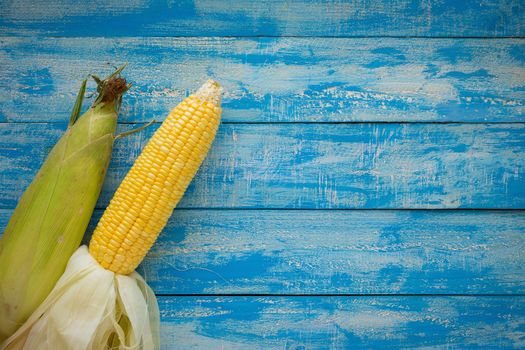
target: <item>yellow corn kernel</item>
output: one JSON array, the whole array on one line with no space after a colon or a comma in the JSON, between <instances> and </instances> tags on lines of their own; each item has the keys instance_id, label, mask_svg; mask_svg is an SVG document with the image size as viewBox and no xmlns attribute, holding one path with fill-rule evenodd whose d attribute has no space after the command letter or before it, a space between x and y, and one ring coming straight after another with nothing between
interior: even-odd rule
<instances>
[{"instance_id":1,"label":"yellow corn kernel","mask_svg":"<svg viewBox=\"0 0 525 350\"><path fill-rule=\"evenodd\" d=\"M129 274L137 267L166 224L173 210L181 198L205 157L210 147L219 125L221 112L220 105L221 89L218 83L210 80L201 87L194 95L190 95L173 110L152 137L128 173L109 204L93 234L89 247L90 254L105 268L119 274Z\"/></svg>"}]
</instances>

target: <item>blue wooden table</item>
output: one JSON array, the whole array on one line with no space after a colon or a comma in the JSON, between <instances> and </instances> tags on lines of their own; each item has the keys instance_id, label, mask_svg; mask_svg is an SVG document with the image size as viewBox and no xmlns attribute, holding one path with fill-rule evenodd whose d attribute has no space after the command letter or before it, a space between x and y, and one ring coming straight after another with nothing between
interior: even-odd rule
<instances>
[{"instance_id":1,"label":"blue wooden table","mask_svg":"<svg viewBox=\"0 0 525 350\"><path fill-rule=\"evenodd\" d=\"M80 82L88 73L112 70L105 62L129 64L124 75L135 84L124 100L119 129L127 130L152 119L162 120L166 113L208 77L218 79L225 87L223 123L210 154L167 227L139 270L157 293L162 314L162 349L238 349L471 348L488 349L525 348L525 53L525 4L521 0L361 1L216 1L208 0L99 2L0 0L0 225L3 229L18 198L65 127ZM109 199L156 126L118 141L93 222L97 220Z\"/></svg>"}]
</instances>

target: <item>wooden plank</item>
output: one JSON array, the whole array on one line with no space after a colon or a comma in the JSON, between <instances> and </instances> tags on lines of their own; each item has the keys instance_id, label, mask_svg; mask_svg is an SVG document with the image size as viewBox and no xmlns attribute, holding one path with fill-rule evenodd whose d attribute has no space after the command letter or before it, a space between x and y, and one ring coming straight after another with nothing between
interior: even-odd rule
<instances>
[{"instance_id":1,"label":"wooden plank","mask_svg":"<svg viewBox=\"0 0 525 350\"><path fill-rule=\"evenodd\" d=\"M525 33L522 20L525 15L523 2L516 0L486 0L482 2L474 0L413 1L407 0L381 1L375 0L353 1L316 0L280 1L276 0L264 1L247 0L235 1L191 0L171 2L159 1L123 1L86 2L27 0L12 1L2 0L0 4L2 11L0 18L0 35L15 35L96 36L291 36L453 36L481 36L486 37L521 36Z\"/></svg>"},{"instance_id":2,"label":"wooden plank","mask_svg":"<svg viewBox=\"0 0 525 350\"><path fill-rule=\"evenodd\" d=\"M439 39L428 40L383 38L379 39L279 38L127 38L121 39L87 38L0 38L0 121L63 122L68 119L81 80L90 73L110 70L104 62L130 62L125 74L135 85L125 98L120 120L124 122L143 122L153 119L160 120L190 92L195 90L209 75L225 85L224 122L333 122L354 121L525 122L525 43L524 39L506 40Z\"/></svg>"},{"instance_id":3,"label":"wooden plank","mask_svg":"<svg viewBox=\"0 0 525 350\"><path fill-rule=\"evenodd\" d=\"M283 211L177 210L143 265L141 271L155 291L162 294L268 293L273 294L429 294L525 293L525 216L525 212L433 211Z\"/></svg>"},{"instance_id":4,"label":"wooden plank","mask_svg":"<svg viewBox=\"0 0 525 350\"><path fill-rule=\"evenodd\" d=\"M293 210L289 211L229 210L187 210L177 209L139 270L155 292L161 294L423 294L525 294L525 211L387 211L383 210L331 211ZM11 211L0 209L0 233L4 229ZM85 243L102 214L102 210L96 210Z\"/></svg>"},{"instance_id":5,"label":"wooden plank","mask_svg":"<svg viewBox=\"0 0 525 350\"><path fill-rule=\"evenodd\" d=\"M401 294L506 294L525 293L525 215L524 211L386 211L382 210L332 211L293 210L289 211L213 210L185 210L177 209L139 270L157 294ZM0 209L0 233L4 228L12 211ZM102 213L97 209L88 232L92 232Z\"/></svg>"},{"instance_id":6,"label":"wooden plank","mask_svg":"<svg viewBox=\"0 0 525 350\"><path fill-rule=\"evenodd\" d=\"M180 204L181 208L199 207L230 208L424 208L499 208L516 209L525 208L525 124L256 124L242 125L222 125L212 150ZM18 198L65 127L57 124L0 124L0 208L13 208ZM152 127L143 132L118 141L98 206L103 208L156 127Z\"/></svg>"},{"instance_id":7,"label":"wooden plank","mask_svg":"<svg viewBox=\"0 0 525 350\"><path fill-rule=\"evenodd\" d=\"M525 216L525 212L433 211L281 211L177 210L143 265L141 271L155 291L162 294L220 294L231 293L306 294L433 294L525 293Z\"/></svg>"},{"instance_id":8,"label":"wooden plank","mask_svg":"<svg viewBox=\"0 0 525 350\"><path fill-rule=\"evenodd\" d=\"M159 301L162 319L161 330L161 349L349 349L513 349L525 347L523 332L525 325L525 297L161 297Z\"/></svg>"}]
</instances>

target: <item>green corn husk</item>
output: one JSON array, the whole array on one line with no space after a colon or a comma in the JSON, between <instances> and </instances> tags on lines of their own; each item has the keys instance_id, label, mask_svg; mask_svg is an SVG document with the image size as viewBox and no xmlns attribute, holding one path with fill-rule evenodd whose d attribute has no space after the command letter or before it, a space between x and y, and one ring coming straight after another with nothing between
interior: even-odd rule
<instances>
[{"instance_id":1,"label":"green corn husk","mask_svg":"<svg viewBox=\"0 0 525 350\"><path fill-rule=\"evenodd\" d=\"M0 343L16 331L46 297L63 273L70 257L79 246L88 224L100 192L112 152L119 109L122 95L130 86L119 75L123 67L104 80L94 77L98 84L99 95L92 106L78 119L85 87L84 81L67 130L50 152L47 158L33 180L20 199L0 242Z\"/></svg>"}]
</instances>

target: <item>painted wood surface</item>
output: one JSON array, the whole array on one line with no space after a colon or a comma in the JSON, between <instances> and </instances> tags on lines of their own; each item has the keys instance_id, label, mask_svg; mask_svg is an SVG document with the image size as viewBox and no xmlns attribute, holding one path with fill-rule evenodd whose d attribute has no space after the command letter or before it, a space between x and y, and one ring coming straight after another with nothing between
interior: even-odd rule
<instances>
[{"instance_id":1,"label":"painted wood surface","mask_svg":"<svg viewBox=\"0 0 525 350\"><path fill-rule=\"evenodd\" d=\"M427 211L346 211L281 211L179 210L174 215L142 267L141 272L158 294L220 294L224 293L279 294L434 294L525 293L525 212Z\"/></svg>"},{"instance_id":2,"label":"painted wood surface","mask_svg":"<svg viewBox=\"0 0 525 350\"><path fill-rule=\"evenodd\" d=\"M226 293L275 294L431 294L525 293L525 219L525 212L427 211L297 211L177 210L140 270L157 294L222 294Z\"/></svg>"},{"instance_id":3,"label":"painted wood surface","mask_svg":"<svg viewBox=\"0 0 525 350\"><path fill-rule=\"evenodd\" d=\"M0 62L4 67L0 72L0 122L65 122L68 118L81 80L89 74L100 71L108 60L116 64L130 62L124 74L135 85L125 97L120 120L124 122L146 122L152 119L163 120L166 114L210 75L225 85L224 104L224 122L324 122L369 121L397 122L402 121L461 122L525 122L525 39L498 40L361 38L357 39L331 38L131 38L117 39L95 38L0 38Z\"/></svg>"},{"instance_id":4,"label":"painted wood surface","mask_svg":"<svg viewBox=\"0 0 525 350\"><path fill-rule=\"evenodd\" d=\"M324 36L480 36L487 37L522 36L525 32L522 19L525 15L525 6L521 0L456 0L428 1L395 0L383 1L377 0L347 1L324 0L264 1L251 0L231 1L197 0L173 1L134 0L128 1L80 2L69 0L52 1L36 0L1 0L0 5L2 11L0 18L0 35L100 36Z\"/></svg>"},{"instance_id":5,"label":"painted wood surface","mask_svg":"<svg viewBox=\"0 0 525 350\"><path fill-rule=\"evenodd\" d=\"M124 100L119 129L124 131L153 118L161 121L167 112L210 75L225 85L224 120L213 150L153 249L139 269L160 297L163 349L463 349L525 349L525 49L524 28L525 4L520 0L360 1L307 0L281 1L114 1L96 2L0 0L0 233L21 193L66 125L79 83L89 73L112 70L102 64L130 62L124 75L135 84ZM156 126L118 142L91 230L116 187ZM413 210L461 208L497 210Z\"/></svg>"},{"instance_id":6,"label":"painted wood surface","mask_svg":"<svg viewBox=\"0 0 525 350\"><path fill-rule=\"evenodd\" d=\"M156 293L161 295L192 294L277 294L281 295L336 294L465 294L525 294L525 211L388 211L380 210L336 211L206 210L176 210L157 242L146 258L139 270ZM11 211L0 209L0 233L4 229ZM102 213L98 209L87 232L91 233Z\"/></svg>"},{"instance_id":7,"label":"painted wood surface","mask_svg":"<svg viewBox=\"0 0 525 350\"><path fill-rule=\"evenodd\" d=\"M494 208L525 209L525 126L521 124L247 124L229 124L221 126L212 150L180 204L180 208L340 208ZM0 199L2 208L13 208L17 199L30 181L50 149L64 130L65 125L53 124L27 124L9 123L0 125ZM141 133L119 140L116 145L98 207L105 206L157 125ZM125 124L121 129L129 130L130 126Z\"/></svg>"},{"instance_id":8,"label":"painted wood surface","mask_svg":"<svg viewBox=\"0 0 525 350\"><path fill-rule=\"evenodd\" d=\"M162 318L161 337L164 349L284 349L288 350L321 349L345 350L350 349L517 349L525 347L523 332L525 325L525 297L412 297L165 297L159 298Z\"/></svg>"}]
</instances>

